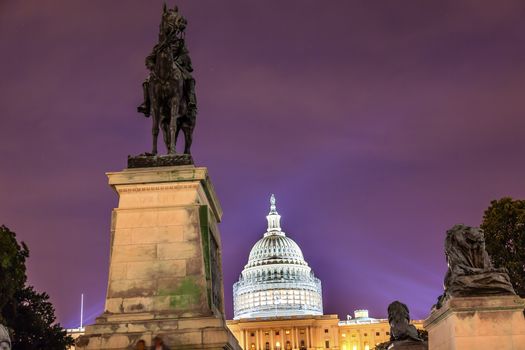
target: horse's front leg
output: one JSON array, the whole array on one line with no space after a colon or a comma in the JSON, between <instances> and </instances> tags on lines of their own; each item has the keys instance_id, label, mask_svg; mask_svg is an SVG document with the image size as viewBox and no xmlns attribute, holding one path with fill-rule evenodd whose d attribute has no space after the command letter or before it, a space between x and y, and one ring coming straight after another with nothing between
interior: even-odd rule
<instances>
[{"instance_id":1,"label":"horse's front leg","mask_svg":"<svg viewBox=\"0 0 525 350\"><path fill-rule=\"evenodd\" d=\"M169 122L171 117L166 115L169 111L165 108L161 107L160 110L161 116L159 119L159 124L163 134L163 137L164 143L168 153L169 153L170 147L170 127Z\"/></svg>"},{"instance_id":2,"label":"horse's front leg","mask_svg":"<svg viewBox=\"0 0 525 350\"><path fill-rule=\"evenodd\" d=\"M152 107L152 133L153 139L152 150L152 154L155 155L158 153L157 147L157 143L159 131L159 123L160 119L159 112L158 108L154 107L153 109Z\"/></svg>"},{"instance_id":3,"label":"horse's front leg","mask_svg":"<svg viewBox=\"0 0 525 350\"><path fill-rule=\"evenodd\" d=\"M176 145L177 127L177 123L179 115L179 107L177 102L172 102L171 107L170 131L170 143L169 154L176 154Z\"/></svg>"}]
</instances>

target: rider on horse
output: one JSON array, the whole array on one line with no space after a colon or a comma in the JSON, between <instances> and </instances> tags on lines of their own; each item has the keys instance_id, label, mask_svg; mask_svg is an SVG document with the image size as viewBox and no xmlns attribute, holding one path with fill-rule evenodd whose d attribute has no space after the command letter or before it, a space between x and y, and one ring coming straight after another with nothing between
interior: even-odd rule
<instances>
[{"instance_id":1,"label":"rider on horse","mask_svg":"<svg viewBox=\"0 0 525 350\"><path fill-rule=\"evenodd\" d=\"M184 84L184 94L188 110L188 115L195 117L197 109L196 103L195 84L195 80L192 75L193 69L190 56L183 35L178 36L166 37L161 25L161 31L159 35L159 43L155 45L151 54L147 56L145 64L149 71L153 72L157 56L160 46L166 44L170 45L175 65L179 68L183 76ZM151 113L151 109L149 93L150 74L143 83L144 102L137 108L138 112L142 113L148 118ZM175 17L175 23L182 23L176 30L176 34L183 34L186 21L178 11L177 7L169 10L170 15Z\"/></svg>"}]
</instances>

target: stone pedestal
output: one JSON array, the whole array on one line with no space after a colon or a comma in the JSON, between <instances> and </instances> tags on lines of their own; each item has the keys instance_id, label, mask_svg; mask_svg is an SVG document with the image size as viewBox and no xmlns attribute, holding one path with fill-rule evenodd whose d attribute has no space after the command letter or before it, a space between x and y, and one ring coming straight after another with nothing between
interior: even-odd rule
<instances>
[{"instance_id":1,"label":"stone pedestal","mask_svg":"<svg viewBox=\"0 0 525 350\"><path fill-rule=\"evenodd\" d=\"M433 311L427 320L425 320L424 326L429 335L429 350L479 350L483 349L516 350L525 349L525 300L515 296L493 296L489 297L471 297L451 298L438 310Z\"/></svg>"},{"instance_id":2,"label":"stone pedestal","mask_svg":"<svg viewBox=\"0 0 525 350\"><path fill-rule=\"evenodd\" d=\"M104 314L96 319L95 324L86 327L86 334L77 340L77 347L81 349L113 350L133 349L138 339L143 339L149 347L154 337L161 337L169 349L241 349L226 325L224 317L220 235L217 225L221 218L222 212L206 169L192 166L167 167L127 169L121 172L108 173L109 183L119 195L119 205L112 213L109 278Z\"/></svg>"},{"instance_id":3,"label":"stone pedestal","mask_svg":"<svg viewBox=\"0 0 525 350\"><path fill-rule=\"evenodd\" d=\"M388 348L388 350L428 350L428 346L427 342L420 341L406 340L404 341L394 341Z\"/></svg>"}]
</instances>

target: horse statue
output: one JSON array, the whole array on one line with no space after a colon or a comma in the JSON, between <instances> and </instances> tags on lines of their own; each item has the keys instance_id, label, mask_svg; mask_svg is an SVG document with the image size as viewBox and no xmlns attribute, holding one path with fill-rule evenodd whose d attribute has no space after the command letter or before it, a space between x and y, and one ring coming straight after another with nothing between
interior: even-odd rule
<instances>
[{"instance_id":1,"label":"horse statue","mask_svg":"<svg viewBox=\"0 0 525 350\"><path fill-rule=\"evenodd\" d=\"M154 47L152 52L146 59L146 66L150 71L150 75L143 84L145 102L137 109L147 117L152 116L152 129L153 143L152 151L149 155L157 155L158 134L162 129L163 139L170 156L176 154L176 142L180 131L183 131L185 138L184 154L191 154L190 150L192 142L192 136L196 118L196 102L194 89L195 81L191 75L192 70L191 63L185 44L184 33L187 22L179 13L177 7L170 9L164 4L159 34L159 42Z\"/></svg>"}]
</instances>

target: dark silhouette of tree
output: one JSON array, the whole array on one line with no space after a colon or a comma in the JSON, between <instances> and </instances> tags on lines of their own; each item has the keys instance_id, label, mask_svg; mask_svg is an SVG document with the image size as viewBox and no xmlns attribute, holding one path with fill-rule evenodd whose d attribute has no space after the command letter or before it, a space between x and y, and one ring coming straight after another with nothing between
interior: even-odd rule
<instances>
[{"instance_id":1,"label":"dark silhouette of tree","mask_svg":"<svg viewBox=\"0 0 525 350\"><path fill-rule=\"evenodd\" d=\"M489 208L485 211L481 227L484 231L487 251L491 257L493 264L497 267L505 267L508 269L511 282L517 294L521 297L525 297L525 200L514 200L508 197L505 197L498 200L493 200Z\"/></svg>"},{"instance_id":2,"label":"dark silhouette of tree","mask_svg":"<svg viewBox=\"0 0 525 350\"><path fill-rule=\"evenodd\" d=\"M4 226L0 226L0 321L12 332L12 349L23 350L66 350L74 341L56 321L53 305L49 301L49 296L45 293L37 293L32 286L26 285L26 270L25 263L29 255L29 250L23 242L19 244L16 239L16 234Z\"/></svg>"},{"instance_id":3,"label":"dark silhouette of tree","mask_svg":"<svg viewBox=\"0 0 525 350\"><path fill-rule=\"evenodd\" d=\"M13 316L15 306L14 297L15 293L23 288L26 282L26 271L25 262L29 255L28 247L22 242L21 246L17 241L15 233L11 232L6 226L0 226L0 323L5 324L7 321L4 315Z\"/></svg>"}]
</instances>

